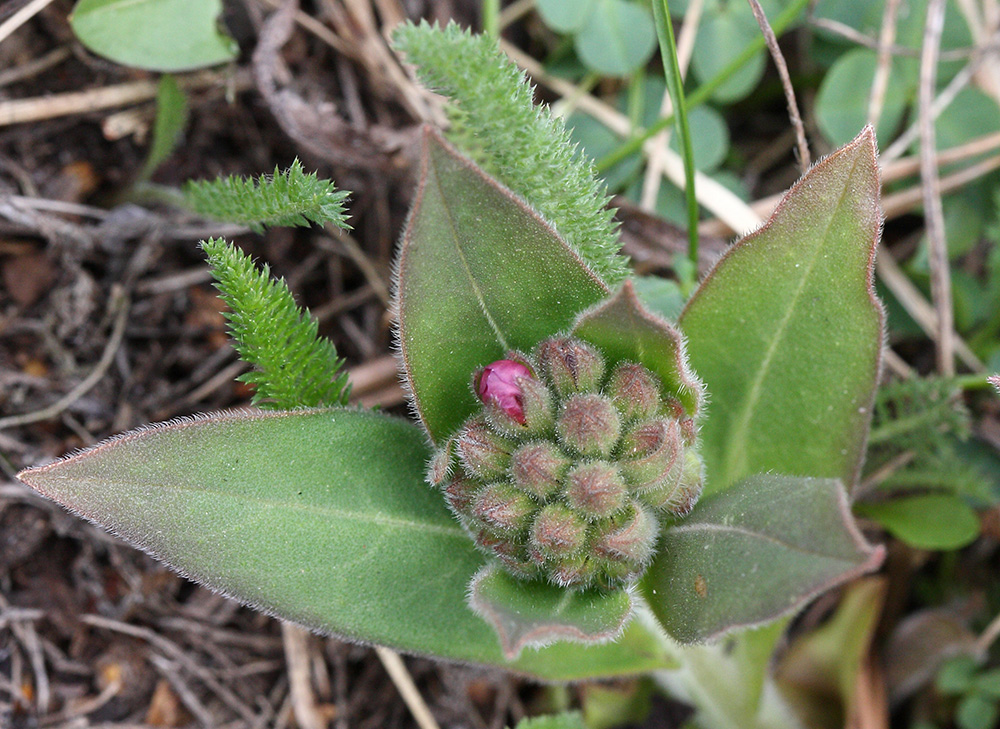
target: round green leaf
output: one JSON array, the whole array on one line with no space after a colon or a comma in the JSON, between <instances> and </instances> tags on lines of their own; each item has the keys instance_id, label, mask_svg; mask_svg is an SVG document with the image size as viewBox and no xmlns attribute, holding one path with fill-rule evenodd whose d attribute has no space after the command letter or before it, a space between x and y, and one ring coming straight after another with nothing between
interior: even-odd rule
<instances>
[{"instance_id":1,"label":"round green leaf","mask_svg":"<svg viewBox=\"0 0 1000 729\"><path fill-rule=\"evenodd\" d=\"M557 32L566 33L574 32L580 29L588 19L592 12L597 0L536 0L536 6L546 25Z\"/></svg>"},{"instance_id":2,"label":"round green leaf","mask_svg":"<svg viewBox=\"0 0 1000 729\"><path fill-rule=\"evenodd\" d=\"M730 3L716 14L706 16L699 27L692 58L692 71L701 82L710 80L730 63L759 35L760 31L746 3ZM712 99L724 103L730 103L746 97L758 84L763 74L766 63L765 53L761 51L715 90Z\"/></svg>"},{"instance_id":3,"label":"round green leaf","mask_svg":"<svg viewBox=\"0 0 1000 729\"><path fill-rule=\"evenodd\" d=\"M606 75L625 76L640 68L649 60L656 48L656 36L652 17L645 8L625 0L597 0L597 4L575 37L575 48L582 61L593 70Z\"/></svg>"},{"instance_id":4,"label":"round green leaf","mask_svg":"<svg viewBox=\"0 0 1000 729\"><path fill-rule=\"evenodd\" d=\"M850 141L866 123L868 115L869 94L877 63L877 56L873 50L858 49L842 55L825 76L820 86L816 101L817 122L822 132L833 145L841 145ZM884 100L883 108L878 127L878 138L888 139L898 125L905 110L910 93L910 86L898 63L894 62Z\"/></svg>"},{"instance_id":5,"label":"round green leaf","mask_svg":"<svg viewBox=\"0 0 1000 729\"><path fill-rule=\"evenodd\" d=\"M730 141L728 128L722 116L713 108L706 106L698 106L688 111L689 124L691 129L692 149L695 167L702 172L710 172L716 169L726 157ZM680 153L679 134L672 134L670 142L671 149Z\"/></svg>"},{"instance_id":6,"label":"round green leaf","mask_svg":"<svg viewBox=\"0 0 1000 729\"><path fill-rule=\"evenodd\" d=\"M876 503L858 503L855 508L859 514L874 519L900 540L916 548L935 550L949 550L961 548L972 542L979 534L979 521L973 509L957 496L950 494L926 494L914 496L902 497Z\"/></svg>"},{"instance_id":7,"label":"round green leaf","mask_svg":"<svg viewBox=\"0 0 1000 729\"><path fill-rule=\"evenodd\" d=\"M230 61L236 57L238 48L232 38L220 31L218 20L222 10L221 0L79 0L70 18L70 23L79 40L93 52L124 65L156 71L182 71L211 66Z\"/></svg>"}]
</instances>

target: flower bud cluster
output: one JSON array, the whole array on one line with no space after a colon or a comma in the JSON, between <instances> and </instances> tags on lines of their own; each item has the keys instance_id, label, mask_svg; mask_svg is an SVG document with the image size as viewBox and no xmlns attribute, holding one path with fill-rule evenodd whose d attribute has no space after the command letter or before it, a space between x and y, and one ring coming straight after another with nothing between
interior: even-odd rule
<instances>
[{"instance_id":1,"label":"flower bud cluster","mask_svg":"<svg viewBox=\"0 0 1000 729\"><path fill-rule=\"evenodd\" d=\"M659 512L681 517L691 510L702 489L702 464L696 450L694 424L673 399L663 396L658 377L638 363L620 362L608 372L603 357L593 346L574 338L557 337L541 341L530 358L515 352L476 373L473 385L484 409L467 419L456 435L439 451L431 465L429 477L482 551L495 558L513 574L526 579L545 579L559 586L616 588L635 581L651 559L658 534Z\"/></svg>"}]
</instances>

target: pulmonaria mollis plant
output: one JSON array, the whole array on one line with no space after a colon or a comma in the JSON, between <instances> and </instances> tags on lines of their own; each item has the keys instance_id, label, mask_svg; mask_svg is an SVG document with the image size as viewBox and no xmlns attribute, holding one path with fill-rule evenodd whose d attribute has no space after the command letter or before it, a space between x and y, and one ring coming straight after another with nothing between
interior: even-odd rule
<instances>
[{"instance_id":1,"label":"pulmonaria mollis plant","mask_svg":"<svg viewBox=\"0 0 1000 729\"><path fill-rule=\"evenodd\" d=\"M639 363L622 361L609 373L601 353L584 341L566 337L543 339L531 358L514 352L476 372L474 388L485 407L464 422L455 438L449 439L432 460L429 480L443 491L447 503L484 553L498 561L511 574L524 580L543 579L560 587L614 589L632 584L642 573L654 554L661 515L681 517L690 512L702 490L702 463L697 453L695 423L676 396L663 397L659 378ZM701 387L689 375L678 373L693 388Z\"/></svg>"},{"instance_id":2,"label":"pulmonaria mollis plant","mask_svg":"<svg viewBox=\"0 0 1000 729\"><path fill-rule=\"evenodd\" d=\"M880 228L878 168L871 129L815 166L790 192L767 224L732 246L690 298L675 325L642 301L627 268L603 190L574 150L560 121L532 104L532 89L492 41L457 29L407 25L396 33L396 43L427 84L450 98L450 141L428 128L412 208L400 245L395 309L400 360L415 415L411 420L345 406L346 392L332 347L317 345L315 325L298 315L287 291L259 276L233 248L214 240L205 246L228 301L241 356L254 364L259 410L222 413L144 428L48 466L21 473L23 481L216 590L315 630L441 658L500 666L552 681L632 674L676 665L669 640L694 644L789 614L822 591L878 566L884 551L865 542L850 512L850 494L859 477L881 358L883 313L871 287L874 253Z\"/></svg>"}]
</instances>

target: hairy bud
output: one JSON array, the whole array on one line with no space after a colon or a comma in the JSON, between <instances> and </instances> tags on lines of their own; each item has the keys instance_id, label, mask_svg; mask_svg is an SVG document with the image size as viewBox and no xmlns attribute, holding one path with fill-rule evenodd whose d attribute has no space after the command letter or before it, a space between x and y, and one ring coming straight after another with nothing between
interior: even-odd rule
<instances>
[{"instance_id":1,"label":"hairy bud","mask_svg":"<svg viewBox=\"0 0 1000 729\"><path fill-rule=\"evenodd\" d=\"M558 559L574 555L584 546L587 535L587 525L578 515L564 505L556 503L547 505L540 510L532 526L531 537L533 546L546 558Z\"/></svg>"},{"instance_id":2,"label":"hairy bud","mask_svg":"<svg viewBox=\"0 0 1000 729\"><path fill-rule=\"evenodd\" d=\"M566 496L568 504L578 513L591 520L609 516L620 510L625 505L627 493L623 480L616 467L602 460L578 465L570 471L567 477Z\"/></svg>"},{"instance_id":3,"label":"hairy bud","mask_svg":"<svg viewBox=\"0 0 1000 729\"><path fill-rule=\"evenodd\" d=\"M537 347L537 355L541 370L551 383L558 395L563 398L578 392L595 392L599 389L605 367L603 358L594 347L580 340L568 338L553 338L544 341Z\"/></svg>"},{"instance_id":4,"label":"hairy bud","mask_svg":"<svg viewBox=\"0 0 1000 729\"><path fill-rule=\"evenodd\" d=\"M652 558L658 534L658 513L682 516L690 511L702 490L703 466L696 449L696 424L679 399L661 392L661 380L641 364L619 361L606 376L604 357L592 345L565 336L542 341L530 357L516 352L479 370L472 383L483 405L441 448L428 465L428 480L442 490L445 499L479 549L520 579L544 579L561 587L615 589L636 580Z\"/></svg>"},{"instance_id":5,"label":"hairy bud","mask_svg":"<svg viewBox=\"0 0 1000 729\"><path fill-rule=\"evenodd\" d=\"M562 481L571 462L554 443L545 440L528 442L512 454L510 469L514 484L520 488L540 498L546 498L560 488Z\"/></svg>"},{"instance_id":6,"label":"hairy bud","mask_svg":"<svg viewBox=\"0 0 1000 729\"><path fill-rule=\"evenodd\" d=\"M537 507L534 501L522 491L506 483L498 482L486 486L479 491L472 505L472 512L482 523L491 528L503 532L522 532L527 528Z\"/></svg>"},{"instance_id":7,"label":"hairy bud","mask_svg":"<svg viewBox=\"0 0 1000 729\"><path fill-rule=\"evenodd\" d=\"M609 399L599 394L579 394L568 397L556 424L558 434L563 443L570 449L585 457L606 458L618 442L621 430L621 425L617 411Z\"/></svg>"},{"instance_id":8,"label":"hairy bud","mask_svg":"<svg viewBox=\"0 0 1000 729\"><path fill-rule=\"evenodd\" d=\"M489 427L484 417L469 419L462 428L456 441L458 454L462 463L469 472L482 479L487 480L502 477L510 465L512 445L510 441L495 434Z\"/></svg>"},{"instance_id":9,"label":"hairy bud","mask_svg":"<svg viewBox=\"0 0 1000 729\"><path fill-rule=\"evenodd\" d=\"M605 392L609 396L625 421L631 421L654 417L661 407L660 398L660 386L658 378L646 368L636 363L621 362L612 371Z\"/></svg>"}]
</instances>

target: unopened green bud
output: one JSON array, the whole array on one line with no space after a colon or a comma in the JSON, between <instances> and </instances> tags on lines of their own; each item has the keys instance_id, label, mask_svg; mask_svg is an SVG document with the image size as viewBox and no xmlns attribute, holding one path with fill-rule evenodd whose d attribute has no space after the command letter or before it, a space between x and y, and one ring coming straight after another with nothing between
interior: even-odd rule
<instances>
[{"instance_id":1,"label":"unopened green bud","mask_svg":"<svg viewBox=\"0 0 1000 729\"><path fill-rule=\"evenodd\" d=\"M578 339L556 337L541 341L536 350L536 356L543 374L547 377L560 397L564 398L572 394L580 392L586 393L598 391L603 377L605 367L603 358L594 347Z\"/></svg>"},{"instance_id":2,"label":"unopened green bud","mask_svg":"<svg viewBox=\"0 0 1000 729\"><path fill-rule=\"evenodd\" d=\"M526 530L537 507L534 501L522 491L504 482L498 482L483 487L477 494L472 506L472 513L484 524L490 528L502 532L517 533Z\"/></svg>"},{"instance_id":3,"label":"unopened green bud","mask_svg":"<svg viewBox=\"0 0 1000 729\"><path fill-rule=\"evenodd\" d=\"M559 488L571 462L551 441L531 441L514 452L511 458L510 470L514 485L540 498L546 498Z\"/></svg>"},{"instance_id":4,"label":"unopened green bud","mask_svg":"<svg viewBox=\"0 0 1000 729\"><path fill-rule=\"evenodd\" d=\"M472 508L476 495L481 487L481 483L464 473L457 473L445 483L442 490L447 504L452 511L462 520L466 520L472 516Z\"/></svg>"},{"instance_id":5,"label":"unopened green bud","mask_svg":"<svg viewBox=\"0 0 1000 729\"><path fill-rule=\"evenodd\" d=\"M661 405L659 379L649 370L640 364L628 362L621 362L614 369L604 390L605 394L612 398L613 403L626 421L650 418L658 413Z\"/></svg>"},{"instance_id":6,"label":"unopened green bud","mask_svg":"<svg viewBox=\"0 0 1000 729\"><path fill-rule=\"evenodd\" d=\"M557 434L567 447L585 457L604 458L609 456L619 439L621 428L618 412L608 398L595 394L577 394L570 397L565 403L556 425Z\"/></svg>"},{"instance_id":7,"label":"unopened green bud","mask_svg":"<svg viewBox=\"0 0 1000 729\"><path fill-rule=\"evenodd\" d=\"M461 430L457 438L457 451L462 463L470 473L484 480L491 480L503 476L510 464L510 454L513 447L512 443L493 432L483 416L469 419Z\"/></svg>"},{"instance_id":8,"label":"unopened green bud","mask_svg":"<svg viewBox=\"0 0 1000 729\"><path fill-rule=\"evenodd\" d=\"M587 525L578 515L564 505L558 504L549 504L540 510L531 528L532 545L546 558L557 559L570 556L576 553L584 546L587 535Z\"/></svg>"},{"instance_id":9,"label":"unopened green bud","mask_svg":"<svg viewBox=\"0 0 1000 729\"><path fill-rule=\"evenodd\" d=\"M663 482L659 487L644 492L641 498L647 503L657 508L663 509L676 516L685 516L691 511L701 494L703 483L703 464L697 453L692 450L685 450L680 461L680 468L675 479Z\"/></svg>"},{"instance_id":10,"label":"unopened green bud","mask_svg":"<svg viewBox=\"0 0 1000 729\"><path fill-rule=\"evenodd\" d=\"M619 463L622 473L634 493L642 494L672 486L678 481L683 463L681 458L683 447L679 426L676 420L660 419L641 424L623 439L625 455Z\"/></svg>"},{"instance_id":11,"label":"unopened green bud","mask_svg":"<svg viewBox=\"0 0 1000 729\"><path fill-rule=\"evenodd\" d=\"M598 567L597 562L589 556L581 555L576 555L558 560L548 569L547 574L550 582L561 587L572 587L577 588L589 586L594 580Z\"/></svg>"},{"instance_id":12,"label":"unopened green bud","mask_svg":"<svg viewBox=\"0 0 1000 729\"><path fill-rule=\"evenodd\" d=\"M454 461L455 442L453 438L449 438L442 447L437 450L428 465L427 474L427 480L433 486L442 487L445 483L452 472Z\"/></svg>"},{"instance_id":13,"label":"unopened green bud","mask_svg":"<svg viewBox=\"0 0 1000 729\"><path fill-rule=\"evenodd\" d=\"M538 575L538 565L530 560L524 547L517 539L502 535L498 535L486 529L477 532L475 539L476 545L483 551L499 559L510 572L519 577L529 579Z\"/></svg>"},{"instance_id":14,"label":"unopened green bud","mask_svg":"<svg viewBox=\"0 0 1000 729\"><path fill-rule=\"evenodd\" d=\"M641 566L647 564L653 553L658 531L656 519L643 507L636 505L621 515L610 520L605 524L600 525L600 532L594 542L594 549L597 554L607 559Z\"/></svg>"},{"instance_id":15,"label":"unopened green bud","mask_svg":"<svg viewBox=\"0 0 1000 729\"><path fill-rule=\"evenodd\" d=\"M596 461L575 466L567 475L566 498L569 505L585 518L592 520L610 516L621 509L626 502L627 494L625 484L618 470L612 465L604 461Z\"/></svg>"}]
</instances>

